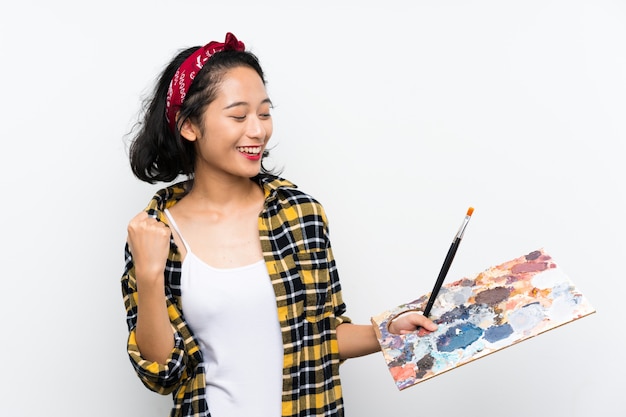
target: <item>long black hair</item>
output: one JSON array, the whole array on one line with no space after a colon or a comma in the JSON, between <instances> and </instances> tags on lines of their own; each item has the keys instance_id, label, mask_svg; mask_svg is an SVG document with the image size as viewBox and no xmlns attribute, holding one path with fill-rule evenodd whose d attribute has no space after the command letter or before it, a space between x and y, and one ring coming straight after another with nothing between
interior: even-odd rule
<instances>
[{"instance_id":1,"label":"long black hair","mask_svg":"<svg viewBox=\"0 0 626 417\"><path fill-rule=\"evenodd\" d=\"M181 175L193 177L196 154L194 144L180 137L180 127L187 119L201 126L204 109L216 98L219 84L226 72L234 67L247 67L253 69L260 77L264 85L267 84L257 56L248 51L237 51L231 50L218 52L211 56L196 76L189 89L179 112L174 131L171 130L165 115L166 98L170 82L176 71L184 61L188 57L200 47L197 46L180 51L161 73L155 86L152 96L144 101L142 119L136 124L136 133L133 138L129 150L129 156L132 172L138 179L152 184L158 181L169 182ZM261 165L261 172L270 172ZM269 153L266 149L262 158L267 157Z\"/></svg>"}]
</instances>

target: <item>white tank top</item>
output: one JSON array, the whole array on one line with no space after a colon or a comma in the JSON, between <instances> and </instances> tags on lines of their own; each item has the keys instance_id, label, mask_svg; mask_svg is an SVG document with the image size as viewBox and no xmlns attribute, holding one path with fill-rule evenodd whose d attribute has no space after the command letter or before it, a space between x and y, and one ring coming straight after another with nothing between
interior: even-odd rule
<instances>
[{"instance_id":1,"label":"white tank top","mask_svg":"<svg viewBox=\"0 0 626 417\"><path fill-rule=\"evenodd\" d=\"M181 285L183 314L188 324L198 339L204 356L207 379L207 399L211 417L281 416L283 352L282 338L277 313L275 295L264 260L242 267L223 269L210 266L195 255L183 237L169 211L164 211L181 239L187 252L182 265Z\"/></svg>"}]
</instances>

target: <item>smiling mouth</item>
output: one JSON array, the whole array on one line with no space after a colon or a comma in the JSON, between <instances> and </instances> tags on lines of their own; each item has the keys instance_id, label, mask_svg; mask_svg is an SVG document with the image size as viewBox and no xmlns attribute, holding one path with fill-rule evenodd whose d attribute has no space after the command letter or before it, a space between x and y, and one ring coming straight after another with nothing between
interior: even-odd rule
<instances>
[{"instance_id":1,"label":"smiling mouth","mask_svg":"<svg viewBox=\"0 0 626 417\"><path fill-rule=\"evenodd\" d=\"M263 149L259 146L255 147L246 146L244 147L237 147L237 150L240 152L250 155L257 155L261 153L261 149Z\"/></svg>"}]
</instances>

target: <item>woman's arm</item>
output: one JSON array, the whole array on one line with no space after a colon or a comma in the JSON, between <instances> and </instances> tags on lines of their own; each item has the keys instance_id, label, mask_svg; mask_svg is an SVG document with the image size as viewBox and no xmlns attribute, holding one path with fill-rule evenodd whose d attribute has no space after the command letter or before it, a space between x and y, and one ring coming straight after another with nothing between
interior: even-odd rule
<instances>
[{"instance_id":1,"label":"woman's arm","mask_svg":"<svg viewBox=\"0 0 626 417\"><path fill-rule=\"evenodd\" d=\"M374 328L370 325L363 325L348 323L342 323L336 329L339 348L339 355L341 360L367 355L376 352L380 350L380 346L377 340Z\"/></svg>"},{"instance_id":2,"label":"woman's arm","mask_svg":"<svg viewBox=\"0 0 626 417\"><path fill-rule=\"evenodd\" d=\"M348 323L341 323L337 328L337 337L339 348L339 355L341 360L370 354L380 350L380 345L378 342L375 331L372 325L360 325ZM392 321L389 327L390 333L405 334L416 330L422 328L428 331L434 331L438 328L431 320L418 313L407 313L399 316Z\"/></svg>"},{"instance_id":3,"label":"woman's arm","mask_svg":"<svg viewBox=\"0 0 626 417\"><path fill-rule=\"evenodd\" d=\"M136 342L142 356L147 360L165 364L174 346L174 332L170 323L164 289L164 270L169 250L170 232L167 226L148 216L146 212L142 212L132 219L128 226L128 242L133 258L135 274L137 285L137 322L135 330Z\"/></svg>"}]
</instances>

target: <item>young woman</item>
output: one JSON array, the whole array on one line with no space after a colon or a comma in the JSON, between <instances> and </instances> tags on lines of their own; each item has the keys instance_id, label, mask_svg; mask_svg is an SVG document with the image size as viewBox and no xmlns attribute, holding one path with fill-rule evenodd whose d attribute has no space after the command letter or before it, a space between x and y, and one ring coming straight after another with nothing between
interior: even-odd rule
<instances>
[{"instance_id":1,"label":"young woman","mask_svg":"<svg viewBox=\"0 0 626 417\"><path fill-rule=\"evenodd\" d=\"M162 394L172 394L174 402L171 416L343 416L343 406L339 372L340 361L380 350L372 325L353 325L346 316L337 270L329 241L326 216L321 205L290 182L268 172L262 164L272 132L271 103L265 87L264 74L256 57L229 32L224 43L216 42L183 51L174 58L161 75L130 149L130 164L135 175L144 182L171 182L182 176L180 181L157 192L145 209L129 222L122 287L129 331L128 353L139 378L148 388ZM420 314L403 314L393 321L390 330L397 333L413 331L419 327L435 331L436 325Z\"/></svg>"}]
</instances>

